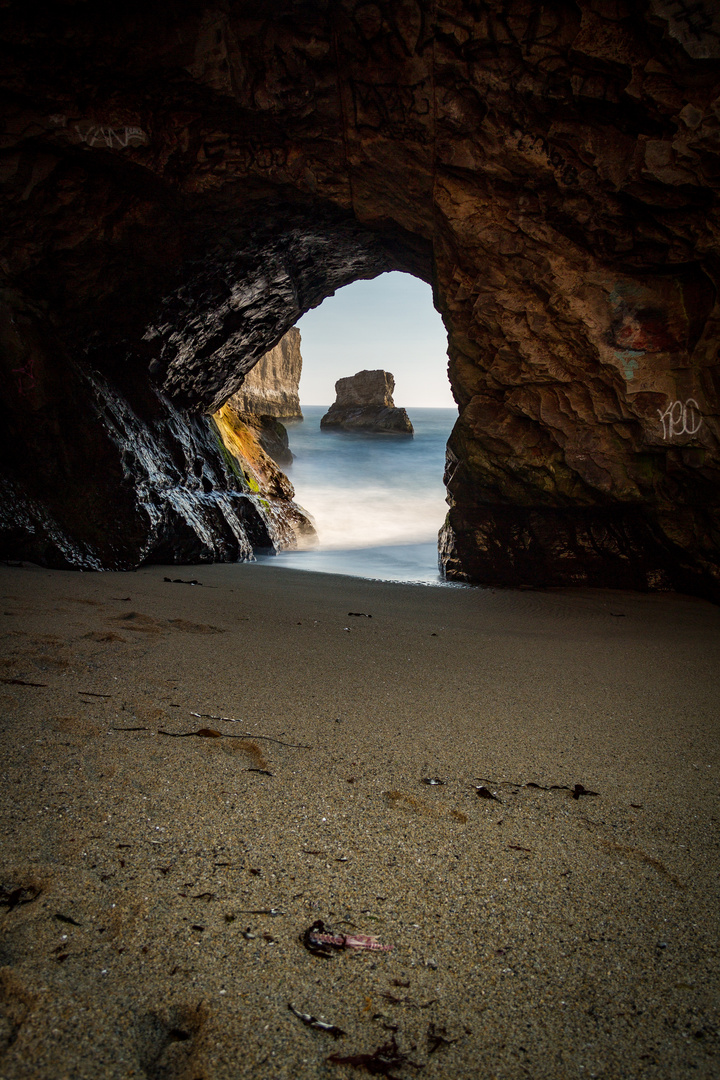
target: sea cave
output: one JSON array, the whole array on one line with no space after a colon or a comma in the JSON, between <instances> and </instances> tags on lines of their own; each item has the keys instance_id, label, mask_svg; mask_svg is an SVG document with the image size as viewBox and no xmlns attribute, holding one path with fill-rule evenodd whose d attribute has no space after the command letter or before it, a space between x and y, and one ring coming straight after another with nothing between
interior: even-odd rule
<instances>
[{"instance_id":1,"label":"sea cave","mask_svg":"<svg viewBox=\"0 0 720 1080\"><path fill-rule=\"evenodd\" d=\"M718 34L713 18L672 3L428 4L398 3L144 4L118 10L47 4L3 7L3 398L1 535L4 556L77 569L247 558L256 546L278 543L278 527L221 459L207 419L241 385L244 374L307 311L345 283L399 269L428 281L449 335L449 376L460 414L447 451L448 514L439 549L447 578L481 584L671 589L720 597L717 332Z\"/></svg>"}]
</instances>

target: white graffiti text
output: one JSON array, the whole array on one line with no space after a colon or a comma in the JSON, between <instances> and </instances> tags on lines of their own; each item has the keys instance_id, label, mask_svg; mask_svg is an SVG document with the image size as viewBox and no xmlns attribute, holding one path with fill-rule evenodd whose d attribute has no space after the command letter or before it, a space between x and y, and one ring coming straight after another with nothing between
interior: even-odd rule
<instances>
[{"instance_id":1,"label":"white graffiti text","mask_svg":"<svg viewBox=\"0 0 720 1080\"><path fill-rule=\"evenodd\" d=\"M664 411L657 409L662 424L664 440L683 435L695 435L699 430L702 424L702 417L700 416L698 403L692 397L684 403L678 400L671 402Z\"/></svg>"}]
</instances>

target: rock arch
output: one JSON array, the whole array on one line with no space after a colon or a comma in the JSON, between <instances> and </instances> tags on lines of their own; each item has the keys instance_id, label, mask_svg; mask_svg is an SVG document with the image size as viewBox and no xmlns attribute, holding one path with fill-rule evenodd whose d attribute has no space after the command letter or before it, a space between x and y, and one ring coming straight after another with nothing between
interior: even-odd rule
<instances>
[{"instance_id":1,"label":"rock arch","mask_svg":"<svg viewBox=\"0 0 720 1080\"><path fill-rule=\"evenodd\" d=\"M664 0L532 4L524 0L228 1L149 2L117 11L75 5L3 8L5 142L1 160L9 241L4 248L4 499L1 520L6 552L74 565L125 565L151 557L236 557L269 527L249 494L227 477L202 415L235 389L243 373L306 308L352 279L401 268L429 280L449 334L450 378L461 413L448 452L449 513L441 553L449 575L487 583L674 587L719 596L717 164L720 144L720 31L714 5Z\"/></svg>"}]
</instances>

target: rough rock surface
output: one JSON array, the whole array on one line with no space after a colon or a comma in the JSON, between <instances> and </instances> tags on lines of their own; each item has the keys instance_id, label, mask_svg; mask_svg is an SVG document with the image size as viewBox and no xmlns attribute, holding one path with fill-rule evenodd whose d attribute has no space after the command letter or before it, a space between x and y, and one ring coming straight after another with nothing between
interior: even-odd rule
<instances>
[{"instance_id":1,"label":"rough rock surface","mask_svg":"<svg viewBox=\"0 0 720 1080\"><path fill-rule=\"evenodd\" d=\"M393 393L395 384L393 375L383 370L363 370L352 376L340 379L335 383L336 399L334 405L340 408L350 406L369 406L394 407Z\"/></svg>"},{"instance_id":2,"label":"rough rock surface","mask_svg":"<svg viewBox=\"0 0 720 1080\"><path fill-rule=\"evenodd\" d=\"M81 566L145 558L165 536L170 552L187 559L199 544L196 528L168 511L167 491L201 492L208 423L181 410L216 410L241 386L244 373L309 309L345 283L397 268L429 280L449 333L450 381L461 412L447 454L449 513L441 544L447 575L481 582L678 587L720 597L719 323L720 31L715 3L492 0L294 2L287 0L166 5L148 0L141 6L5 4L2 9L2 390L3 550ZM128 443L145 446L152 435L167 465L159 478ZM98 401L96 378L125 403L113 412Z\"/></svg>"},{"instance_id":3,"label":"rough rock surface","mask_svg":"<svg viewBox=\"0 0 720 1080\"><path fill-rule=\"evenodd\" d=\"M300 539L306 547L311 538L315 538L315 530L307 513L294 502L294 488L288 477L278 467L270 450L282 450L282 436L285 435L285 452L291 461L292 457L287 446L287 432L275 418L235 412L234 400L230 399L212 418L228 457L228 463L233 471L258 497L258 503L272 517L276 533L274 546L277 550L297 547Z\"/></svg>"},{"instance_id":4,"label":"rough rock surface","mask_svg":"<svg viewBox=\"0 0 720 1080\"><path fill-rule=\"evenodd\" d=\"M391 373L381 370L364 370L350 377L338 380L335 385L336 399L319 423L322 429L360 430L380 433L403 434L413 434L413 428L405 409L396 407L393 400L394 378Z\"/></svg>"},{"instance_id":5,"label":"rough rock surface","mask_svg":"<svg viewBox=\"0 0 720 1080\"><path fill-rule=\"evenodd\" d=\"M233 394L230 402L236 413L290 419L302 419L299 395L299 385L302 372L301 337L299 329L294 326L286 333L278 344L261 358L246 374L241 388Z\"/></svg>"}]
</instances>

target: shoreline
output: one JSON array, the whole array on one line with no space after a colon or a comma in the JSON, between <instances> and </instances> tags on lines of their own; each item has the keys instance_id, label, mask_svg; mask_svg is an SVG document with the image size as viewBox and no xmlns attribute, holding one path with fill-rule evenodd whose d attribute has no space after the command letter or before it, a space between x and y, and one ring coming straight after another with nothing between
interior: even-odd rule
<instances>
[{"instance_id":1,"label":"shoreline","mask_svg":"<svg viewBox=\"0 0 720 1080\"><path fill-rule=\"evenodd\" d=\"M67 1077L361 1077L366 1071L327 1058L371 1053L390 1040L429 1077L635 1077L715 1076L718 1050L718 799L720 795L720 611L708 602L681 594L459 587L441 589L249 563L89 573L0 566L4 614L0 697L5 780L0 919L0 1074L8 1080ZM392 952L345 949L329 959L308 953L299 938L318 919L339 933L376 935ZM307 1026L287 1005L344 1029L343 1038ZM399 1060L392 1073L406 1078L417 1070ZM201 581L202 586L164 582L164 577ZM206 725L220 735L192 735Z\"/></svg>"}]
</instances>

